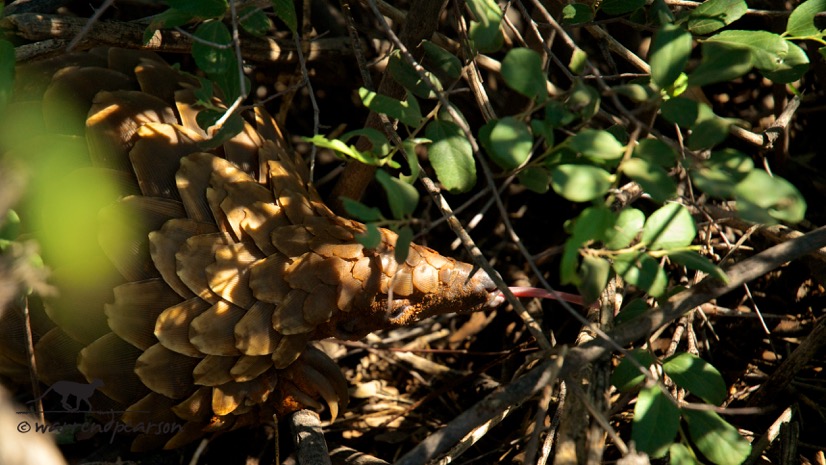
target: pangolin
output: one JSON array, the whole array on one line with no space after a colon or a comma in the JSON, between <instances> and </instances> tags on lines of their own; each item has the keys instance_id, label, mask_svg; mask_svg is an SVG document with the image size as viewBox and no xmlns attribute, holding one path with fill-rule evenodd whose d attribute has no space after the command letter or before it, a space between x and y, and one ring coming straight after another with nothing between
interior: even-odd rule
<instances>
[{"instance_id":1,"label":"pangolin","mask_svg":"<svg viewBox=\"0 0 826 465\"><path fill-rule=\"evenodd\" d=\"M38 157L37 149L58 146L80 147L87 168L50 167L47 181L70 198L51 197L44 228L76 235L87 255L73 263L61 263L53 274L60 296L44 300L46 318L33 314L36 372L45 385L67 380L97 385L104 395L92 399L95 410L123 411L124 425L175 424L181 427L164 435L154 430L137 435L131 447L136 450L179 447L211 432L232 430L305 407L328 408L333 418L348 400L347 385L337 365L311 342L331 337L353 341L379 329L407 325L433 315L498 305L502 298L487 274L415 243L403 263L394 260L395 232L381 228L381 245L368 250L354 238L366 230L363 224L338 216L326 207L309 181L306 167L285 142L272 118L260 107L250 112L239 135L209 151L209 136L196 124L198 80L168 65L155 53L111 48L69 54L18 68L14 98L7 110L35 108L45 135L25 147L4 147L25 157ZM21 311L3 311L2 375L29 379ZM72 205L70 192L104 183L117 186L115 195L97 205ZM79 278L97 255L105 256L112 270L91 281ZM77 234L77 216L97 225Z\"/></svg>"}]
</instances>

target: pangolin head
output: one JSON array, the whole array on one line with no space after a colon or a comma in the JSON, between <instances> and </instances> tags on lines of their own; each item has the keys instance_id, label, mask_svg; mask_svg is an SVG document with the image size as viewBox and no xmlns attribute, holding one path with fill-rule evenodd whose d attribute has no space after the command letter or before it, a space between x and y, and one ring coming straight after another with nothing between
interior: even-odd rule
<instances>
[{"instance_id":1,"label":"pangolin head","mask_svg":"<svg viewBox=\"0 0 826 465\"><path fill-rule=\"evenodd\" d=\"M317 328L316 337L334 337L347 340L359 339L374 331L412 325L424 319L438 315L452 313L470 313L497 306L503 302L502 295L488 274L472 265L446 257L427 247L411 244L407 259L401 263L396 261L392 247L386 247L364 253L370 257L371 268L366 271L366 289L374 292L362 292L354 298L352 308L345 312L336 312L328 323Z\"/></svg>"}]
</instances>

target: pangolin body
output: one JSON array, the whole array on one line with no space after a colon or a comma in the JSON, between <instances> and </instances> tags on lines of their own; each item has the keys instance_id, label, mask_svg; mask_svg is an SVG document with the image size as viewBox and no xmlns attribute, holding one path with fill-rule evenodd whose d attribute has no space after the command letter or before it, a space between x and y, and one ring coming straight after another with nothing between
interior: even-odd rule
<instances>
[{"instance_id":1,"label":"pangolin body","mask_svg":"<svg viewBox=\"0 0 826 465\"><path fill-rule=\"evenodd\" d=\"M238 428L304 407L321 408L321 398L335 417L340 404L347 403L347 386L336 363L309 342L325 338L357 339L375 330L408 324L436 314L473 310L500 302L490 277L426 247L413 245L403 264L394 260L395 233L382 229L380 247L368 250L354 239L365 226L331 213L308 182L305 166L287 147L271 117L257 108L239 135L212 150L205 150L207 136L195 122L197 79L174 70L155 54L117 49L102 49L66 56L18 68L15 100L9 108L37 108L47 135L29 147L66 144L80 147L88 158L88 168L52 173L64 192L105 181L117 186L117 197L93 207L67 204L57 197L45 215L86 215L93 224L81 235L95 253L107 257L113 271L91 282L78 279L87 263L61 263L53 276L61 294L44 302L49 319L33 317L37 374L46 385L65 380L99 384L106 397L92 399L96 410L126 410L121 420L128 425L167 422L183 427L169 434L143 433L135 439L132 449L175 448L211 432ZM2 314L6 343L0 354L3 375L28 378L21 312L9 311ZM55 229L71 227L59 219L49 223Z\"/></svg>"}]
</instances>

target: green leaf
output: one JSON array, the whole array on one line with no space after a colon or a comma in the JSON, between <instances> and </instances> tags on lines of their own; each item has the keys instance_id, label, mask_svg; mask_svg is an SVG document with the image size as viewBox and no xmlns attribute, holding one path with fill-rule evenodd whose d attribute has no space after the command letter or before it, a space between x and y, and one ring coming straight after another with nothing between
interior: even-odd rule
<instances>
[{"instance_id":1,"label":"green leaf","mask_svg":"<svg viewBox=\"0 0 826 465\"><path fill-rule=\"evenodd\" d=\"M403 263L409 255L410 245L413 238L413 230L408 226L404 226L397 232L398 236L394 251L394 258L399 263Z\"/></svg>"},{"instance_id":2,"label":"green leaf","mask_svg":"<svg viewBox=\"0 0 826 465\"><path fill-rule=\"evenodd\" d=\"M826 0L807 0L796 7L789 16L786 29L786 34L795 37L805 37L820 36L823 32L814 24L816 14L826 11Z\"/></svg>"},{"instance_id":3,"label":"green leaf","mask_svg":"<svg viewBox=\"0 0 826 465\"><path fill-rule=\"evenodd\" d=\"M661 105L661 111L663 116L666 120L679 126L685 128L692 126L698 119L701 111L701 104L693 100L682 97L678 97L667 100Z\"/></svg>"},{"instance_id":4,"label":"green leaf","mask_svg":"<svg viewBox=\"0 0 826 465\"><path fill-rule=\"evenodd\" d=\"M569 164L555 166L551 173L551 185L556 193L570 201L577 202L586 202L601 197L609 190L615 177L604 169L591 165Z\"/></svg>"},{"instance_id":5,"label":"green leaf","mask_svg":"<svg viewBox=\"0 0 826 465\"><path fill-rule=\"evenodd\" d=\"M428 151L430 162L436 172L439 182L449 191L453 193L467 192L476 184L476 167L470 143L460 128L452 122L434 120L426 126L425 136L433 142Z\"/></svg>"},{"instance_id":6,"label":"green leaf","mask_svg":"<svg viewBox=\"0 0 826 465\"><path fill-rule=\"evenodd\" d=\"M371 110L377 113L382 113L392 118L397 119L406 125L415 128L422 122L423 118L419 108L418 103L412 95L408 94L408 100L404 102L387 96L378 94L363 87L360 87L358 93L364 105Z\"/></svg>"},{"instance_id":7,"label":"green leaf","mask_svg":"<svg viewBox=\"0 0 826 465\"><path fill-rule=\"evenodd\" d=\"M653 386L640 391L634 411L634 416L631 436L638 450L646 453L655 458L662 457L667 453L669 446L673 443L679 428L680 416L679 410L674 404L662 391L659 387Z\"/></svg>"},{"instance_id":8,"label":"green leaf","mask_svg":"<svg viewBox=\"0 0 826 465\"><path fill-rule=\"evenodd\" d=\"M204 150L211 150L215 148L234 137L242 131L244 127L244 119L237 113L230 116L224 123L217 132L213 134L211 138L199 142L198 146ZM218 118L223 117L223 112L216 112L213 110L206 110L198 113L196 120L201 127L206 129L216 122ZM201 116L207 115L205 119ZM206 119L212 121L204 121Z\"/></svg>"},{"instance_id":9,"label":"green leaf","mask_svg":"<svg viewBox=\"0 0 826 465\"><path fill-rule=\"evenodd\" d=\"M431 143L431 140L423 138L407 138L402 143L407 164L410 170L410 175L406 175L400 174L399 177L405 182L412 184L419 178L420 168L416 152L416 146L422 144Z\"/></svg>"},{"instance_id":10,"label":"green leaf","mask_svg":"<svg viewBox=\"0 0 826 465\"><path fill-rule=\"evenodd\" d=\"M643 228L645 220L645 216L643 212L637 209L631 208L626 208L619 212L613 228L608 231L605 242L605 247L610 250L618 250L629 246Z\"/></svg>"},{"instance_id":11,"label":"green leaf","mask_svg":"<svg viewBox=\"0 0 826 465\"><path fill-rule=\"evenodd\" d=\"M747 459L751 451L751 446L747 440L741 436L735 428L724 420L715 412L708 410L683 409L682 414L688 426L689 435L699 451L710 461L718 465L740 465Z\"/></svg>"},{"instance_id":12,"label":"green leaf","mask_svg":"<svg viewBox=\"0 0 826 465\"><path fill-rule=\"evenodd\" d=\"M383 216L378 208L368 206L358 201L345 197L341 197L342 204L345 210L350 216L363 222L373 222L382 220Z\"/></svg>"},{"instance_id":13,"label":"green leaf","mask_svg":"<svg viewBox=\"0 0 826 465\"><path fill-rule=\"evenodd\" d=\"M663 167L668 168L674 167L677 159L677 153L667 144L657 139L642 139L634 149L633 156L645 160L650 163Z\"/></svg>"},{"instance_id":14,"label":"green leaf","mask_svg":"<svg viewBox=\"0 0 826 465\"><path fill-rule=\"evenodd\" d=\"M272 0L273 10L275 14L288 28L295 35L297 31L297 16L293 0Z\"/></svg>"},{"instance_id":15,"label":"green leaf","mask_svg":"<svg viewBox=\"0 0 826 465\"><path fill-rule=\"evenodd\" d=\"M615 321L615 325L623 324L645 313L649 310L649 305L641 298L635 298L625 305L616 316Z\"/></svg>"},{"instance_id":16,"label":"green leaf","mask_svg":"<svg viewBox=\"0 0 826 465\"><path fill-rule=\"evenodd\" d=\"M654 364L655 360L653 356L648 350L640 349L632 349L627 352L624 357L617 366L612 374L610 382L614 386L619 390L623 392L631 391L644 381L645 376L636 365L630 359L635 360L638 364L647 369L650 366ZM646 304L644 308L648 308Z\"/></svg>"},{"instance_id":17,"label":"green leaf","mask_svg":"<svg viewBox=\"0 0 826 465\"><path fill-rule=\"evenodd\" d=\"M366 223L366 231L355 235L355 239L367 249L374 249L380 245L382 237L380 232L376 224L372 223Z\"/></svg>"},{"instance_id":18,"label":"green leaf","mask_svg":"<svg viewBox=\"0 0 826 465\"><path fill-rule=\"evenodd\" d=\"M594 16L594 12L590 6L582 3L573 3L565 6L562 11L562 24L567 25L575 25L590 22Z\"/></svg>"},{"instance_id":19,"label":"green leaf","mask_svg":"<svg viewBox=\"0 0 826 465\"><path fill-rule=\"evenodd\" d=\"M572 87L570 92L569 97L565 103L568 109L580 116L583 121L589 120L599 111L600 103L600 95L597 90L579 80L577 80Z\"/></svg>"},{"instance_id":20,"label":"green leaf","mask_svg":"<svg viewBox=\"0 0 826 465\"><path fill-rule=\"evenodd\" d=\"M750 51L746 48L728 43L716 42L705 42L702 46L702 58L701 62L688 77L688 84L692 86L704 86L712 83L729 81L745 74L753 67Z\"/></svg>"},{"instance_id":21,"label":"green leaf","mask_svg":"<svg viewBox=\"0 0 826 465\"><path fill-rule=\"evenodd\" d=\"M562 103L556 100L550 100L546 102L544 119L545 124L555 128L562 127L570 123L575 119L575 115L569 111Z\"/></svg>"},{"instance_id":22,"label":"green leaf","mask_svg":"<svg viewBox=\"0 0 826 465\"><path fill-rule=\"evenodd\" d=\"M690 449L681 443L674 443L669 448L669 465L700 465Z\"/></svg>"},{"instance_id":23,"label":"green leaf","mask_svg":"<svg viewBox=\"0 0 826 465\"><path fill-rule=\"evenodd\" d=\"M784 58L782 63L773 71L763 71L764 76L773 82L778 83L790 83L798 80L809 70L809 59L805 52L796 44L788 42L788 52Z\"/></svg>"},{"instance_id":24,"label":"green leaf","mask_svg":"<svg viewBox=\"0 0 826 465\"><path fill-rule=\"evenodd\" d=\"M406 89L410 91L416 96L427 99L433 99L437 98L437 92L441 92L443 88L438 78L427 70L425 73L436 88L431 88L429 84L421 79L419 75L413 67L402 58L399 51L393 51L390 56L387 69L391 76Z\"/></svg>"},{"instance_id":25,"label":"green leaf","mask_svg":"<svg viewBox=\"0 0 826 465\"><path fill-rule=\"evenodd\" d=\"M376 129L366 127L356 130L350 131L340 136L340 140L345 142L350 140L355 137L366 137L370 142L372 147L371 152L377 156L380 157L388 154L390 150L390 145L385 134L382 132Z\"/></svg>"},{"instance_id":26,"label":"green leaf","mask_svg":"<svg viewBox=\"0 0 826 465\"><path fill-rule=\"evenodd\" d=\"M567 140L569 147L573 150L589 158L596 160L612 160L620 158L623 156L625 148L610 132L602 130L586 129L581 131Z\"/></svg>"},{"instance_id":27,"label":"green leaf","mask_svg":"<svg viewBox=\"0 0 826 465\"><path fill-rule=\"evenodd\" d=\"M554 135L554 128L546 120L535 118L530 120L530 125L531 129L538 138L539 136L544 137L544 145L547 147L553 147L555 138Z\"/></svg>"},{"instance_id":28,"label":"green leaf","mask_svg":"<svg viewBox=\"0 0 826 465\"><path fill-rule=\"evenodd\" d=\"M571 283L578 280L577 269L577 260L579 253L579 248L587 242L601 240L605 235L607 230L613 226L614 218L610 210L602 206L585 208L572 222L571 234L565 244L560 266L560 278L563 284Z\"/></svg>"},{"instance_id":29,"label":"green leaf","mask_svg":"<svg viewBox=\"0 0 826 465\"><path fill-rule=\"evenodd\" d=\"M781 221L795 223L803 220L806 210L806 202L798 190L786 180L779 177L772 177L764 171L755 169L750 172L748 176L736 185L734 191L738 212L742 218L758 223L771 224Z\"/></svg>"},{"instance_id":30,"label":"green leaf","mask_svg":"<svg viewBox=\"0 0 826 465\"><path fill-rule=\"evenodd\" d=\"M588 56L586 52L580 48L576 48L573 52L569 61L568 66L572 73L577 74L582 74L585 70L587 63Z\"/></svg>"},{"instance_id":31,"label":"green leaf","mask_svg":"<svg viewBox=\"0 0 826 465\"><path fill-rule=\"evenodd\" d=\"M517 168L527 161L530 156L533 143L533 138L528 128L527 124L513 117L508 116L498 120L494 120L485 125L490 128L490 133L480 133L480 140L494 162L505 170L511 170Z\"/></svg>"},{"instance_id":32,"label":"green leaf","mask_svg":"<svg viewBox=\"0 0 826 465\"><path fill-rule=\"evenodd\" d=\"M239 12L240 24L243 29L252 35L259 37L266 36L269 31L273 28L273 23L265 13L261 9L253 7L248 7Z\"/></svg>"},{"instance_id":33,"label":"green leaf","mask_svg":"<svg viewBox=\"0 0 826 465\"><path fill-rule=\"evenodd\" d=\"M642 7L646 4L645 0L603 0L599 8L607 14L617 16L632 12Z\"/></svg>"},{"instance_id":34,"label":"green leaf","mask_svg":"<svg viewBox=\"0 0 826 465\"><path fill-rule=\"evenodd\" d=\"M679 203L674 202L664 205L649 216L643 228L642 241L651 250L666 250L688 246L693 240L697 232L694 222L688 209Z\"/></svg>"},{"instance_id":35,"label":"green leaf","mask_svg":"<svg viewBox=\"0 0 826 465\"><path fill-rule=\"evenodd\" d=\"M663 361L663 369L666 374L671 377L678 386L687 390L710 404L719 405L724 401L727 395L726 384L718 370L713 366L698 356L684 352L672 355Z\"/></svg>"},{"instance_id":36,"label":"green leaf","mask_svg":"<svg viewBox=\"0 0 826 465\"><path fill-rule=\"evenodd\" d=\"M700 161L694 160L689 173L695 185L706 194L720 198L728 198L733 195L735 185L741 181L755 168L751 157L732 149L724 149L724 150L712 152L708 160Z\"/></svg>"},{"instance_id":37,"label":"green leaf","mask_svg":"<svg viewBox=\"0 0 826 465\"><path fill-rule=\"evenodd\" d=\"M322 135L317 135L311 138L301 138L305 141L313 144L319 147L331 149L341 154L352 158L362 163L374 166L379 166L384 163L371 152L367 151L363 152L357 150L355 146L346 144L340 140L336 139L328 139Z\"/></svg>"},{"instance_id":38,"label":"green leaf","mask_svg":"<svg viewBox=\"0 0 826 465\"><path fill-rule=\"evenodd\" d=\"M202 41L194 41L192 47L192 54L198 67L209 75L221 74L228 72L237 72L234 50L230 47L232 40L230 33L226 26L221 21L209 21L200 25L193 35Z\"/></svg>"},{"instance_id":39,"label":"green leaf","mask_svg":"<svg viewBox=\"0 0 826 465\"><path fill-rule=\"evenodd\" d=\"M395 219L400 219L413 213L419 201L419 195L417 190L409 184L389 175L386 171L380 169L376 171L376 178L387 193L388 201L392 213Z\"/></svg>"},{"instance_id":40,"label":"green leaf","mask_svg":"<svg viewBox=\"0 0 826 465\"><path fill-rule=\"evenodd\" d=\"M654 201L659 202L663 202L675 196L676 196L676 184L669 176L665 169L658 165L650 163L646 160L638 158L630 158L622 163L622 172L630 178L640 184L645 192L649 194Z\"/></svg>"},{"instance_id":41,"label":"green leaf","mask_svg":"<svg viewBox=\"0 0 826 465\"><path fill-rule=\"evenodd\" d=\"M14 84L16 59L14 46L8 41L0 39L0 111L10 99Z\"/></svg>"},{"instance_id":42,"label":"green leaf","mask_svg":"<svg viewBox=\"0 0 826 465\"><path fill-rule=\"evenodd\" d=\"M427 69L437 74L440 78L445 77L451 80L456 80L461 76L462 68L462 63L455 55L430 41L424 40L422 43L425 55L422 65Z\"/></svg>"},{"instance_id":43,"label":"green leaf","mask_svg":"<svg viewBox=\"0 0 826 465\"><path fill-rule=\"evenodd\" d=\"M549 185L551 181L550 173L544 168L533 166L529 166L518 173L517 177L520 183L532 191L541 194L546 193L549 189Z\"/></svg>"},{"instance_id":44,"label":"green leaf","mask_svg":"<svg viewBox=\"0 0 826 465\"><path fill-rule=\"evenodd\" d=\"M597 300L607 285L611 269L611 265L606 259L587 254L583 256L578 272L578 281L577 288L586 302L593 302Z\"/></svg>"},{"instance_id":45,"label":"green leaf","mask_svg":"<svg viewBox=\"0 0 826 465\"><path fill-rule=\"evenodd\" d=\"M731 122L723 118L716 117L697 122L691 128L691 134L686 145L692 150L698 150L710 148L724 141L728 135Z\"/></svg>"},{"instance_id":46,"label":"green leaf","mask_svg":"<svg viewBox=\"0 0 826 465\"><path fill-rule=\"evenodd\" d=\"M688 268L704 272L715 277L723 282L727 282L728 278L724 271L708 259L697 252L693 251L676 251L668 254L669 259Z\"/></svg>"},{"instance_id":47,"label":"green leaf","mask_svg":"<svg viewBox=\"0 0 826 465\"><path fill-rule=\"evenodd\" d=\"M741 17L748 11L748 6L744 0L710 0L704 2L696 8L689 14L687 24L688 31L696 35L705 35L727 26Z\"/></svg>"},{"instance_id":48,"label":"green leaf","mask_svg":"<svg viewBox=\"0 0 826 465\"><path fill-rule=\"evenodd\" d=\"M612 91L620 95L622 95L637 103L644 102L651 98L654 94L651 87L638 84L626 84L612 87Z\"/></svg>"},{"instance_id":49,"label":"green leaf","mask_svg":"<svg viewBox=\"0 0 826 465\"><path fill-rule=\"evenodd\" d=\"M757 68L762 71L773 71L778 69L784 61L789 49L788 42L778 35L767 31L752 31L728 30L720 33L707 39L709 41L720 42L742 47L748 48L752 56L752 61Z\"/></svg>"},{"instance_id":50,"label":"green leaf","mask_svg":"<svg viewBox=\"0 0 826 465\"><path fill-rule=\"evenodd\" d=\"M545 73L542 66L542 60L539 54L532 50L527 48L515 48L510 50L502 61L501 68L501 73L504 80L507 85L514 90L527 97L542 102L547 99L547 93Z\"/></svg>"},{"instance_id":51,"label":"green leaf","mask_svg":"<svg viewBox=\"0 0 826 465\"><path fill-rule=\"evenodd\" d=\"M629 253L616 256L614 260L613 266L616 273L629 283L645 291L650 295L654 297L660 297L665 293L668 280L664 270L660 266L658 262L646 254L640 253Z\"/></svg>"},{"instance_id":52,"label":"green leaf","mask_svg":"<svg viewBox=\"0 0 826 465\"><path fill-rule=\"evenodd\" d=\"M654 35L649 56L652 80L661 88L668 88L675 82L682 72L690 56L692 41L691 34L676 25L666 24Z\"/></svg>"},{"instance_id":53,"label":"green leaf","mask_svg":"<svg viewBox=\"0 0 826 465\"><path fill-rule=\"evenodd\" d=\"M499 29L503 14L495 0L468 0L466 3L474 16L475 20L471 22L469 34L471 40L478 51L484 53L490 53L498 51L502 47L503 41L503 37Z\"/></svg>"}]
</instances>

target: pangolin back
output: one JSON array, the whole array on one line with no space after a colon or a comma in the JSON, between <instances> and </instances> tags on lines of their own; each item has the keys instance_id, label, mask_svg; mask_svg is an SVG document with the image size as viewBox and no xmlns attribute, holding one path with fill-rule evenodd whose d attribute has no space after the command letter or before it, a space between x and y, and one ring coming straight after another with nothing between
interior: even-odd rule
<instances>
[{"instance_id":1,"label":"pangolin back","mask_svg":"<svg viewBox=\"0 0 826 465\"><path fill-rule=\"evenodd\" d=\"M182 427L165 435L147 431L136 438L132 449L175 448L211 432L238 428L304 407L321 408L321 398L334 416L347 401L347 386L336 363L309 342L325 338L358 339L374 330L409 324L431 315L479 308L500 302L491 278L468 265L414 244L403 264L394 260L395 232L381 229L381 246L367 250L355 240L365 225L332 214L309 183L304 164L288 147L270 116L259 107L249 115L240 134L210 151L207 134L196 124L198 80L172 68L155 54L117 49L98 49L19 67L13 108L37 108L46 134L28 147L26 157L38 157L37 148L59 144L81 147L87 168L49 172L63 193L101 182L116 186L113 197L96 205L76 205L58 195L49 199L42 228L70 232L81 216L89 221L79 236L85 259L58 263L53 276L60 294L44 303L49 319L34 317L36 373L46 385L65 380L102 384L94 409L126 410L121 420L128 425L171 423ZM26 378L21 312L3 312L3 330L10 335L0 353L6 376ZM100 255L111 269L90 279L83 274Z\"/></svg>"}]
</instances>

